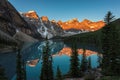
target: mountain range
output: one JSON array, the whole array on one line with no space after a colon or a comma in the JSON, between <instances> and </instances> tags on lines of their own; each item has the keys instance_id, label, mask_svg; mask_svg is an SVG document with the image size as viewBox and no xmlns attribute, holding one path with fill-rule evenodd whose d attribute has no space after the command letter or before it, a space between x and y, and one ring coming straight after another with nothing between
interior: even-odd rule
<instances>
[{"instance_id":1,"label":"mountain range","mask_svg":"<svg viewBox=\"0 0 120 80\"><path fill-rule=\"evenodd\" d=\"M52 20L50 21L47 16L43 16L42 15L41 20L45 25L45 23L50 24L50 22L53 23L57 24L58 27L60 27L65 31L74 31L72 32L77 31L75 32L80 31L95 31L103 27L105 24L103 21L92 22L92 21L85 19L81 22L79 22L77 18L72 19L65 22L62 22L60 19L58 22L54 20ZM25 16L23 17L26 17L30 19L31 20L35 19L38 20L39 18L39 17L35 11L29 11L25 13L23 13L21 14ZM50 27L53 25L49 26Z\"/></svg>"},{"instance_id":2,"label":"mountain range","mask_svg":"<svg viewBox=\"0 0 120 80\"><path fill-rule=\"evenodd\" d=\"M103 21L93 22L89 20L86 19L81 22L78 21L77 18L72 19L65 22L61 21L49 20L47 16L45 16L39 17L37 13L34 11L29 11L25 13L18 12L9 1L5 0L0 0L0 31L2 31L2 33L4 33L17 40L17 39L13 37L17 34L17 37L21 36L25 36L23 35L24 33L26 37L27 36L29 36L29 39L31 39L35 41L34 39L37 39L39 40L47 37L48 39L56 37L64 37L73 35L88 32L95 31L103 27L106 24ZM23 41L28 40L26 39L24 40L20 40ZM20 37L19 40L21 39ZM33 39L31 38L35 38Z\"/></svg>"}]
</instances>

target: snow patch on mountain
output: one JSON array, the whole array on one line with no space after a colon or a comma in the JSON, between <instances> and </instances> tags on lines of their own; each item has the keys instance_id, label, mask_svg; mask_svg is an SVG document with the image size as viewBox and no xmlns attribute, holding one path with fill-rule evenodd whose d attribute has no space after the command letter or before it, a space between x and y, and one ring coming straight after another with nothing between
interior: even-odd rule
<instances>
[{"instance_id":1,"label":"snow patch on mountain","mask_svg":"<svg viewBox=\"0 0 120 80\"><path fill-rule=\"evenodd\" d=\"M39 16L38 19L32 18L31 17L33 16L28 17L30 16L25 16L28 15L29 15L29 12L27 13L23 13L21 14L23 18L24 18L27 23L28 21L28 23L31 27L36 29L36 33L37 32L44 38L48 37L47 38L49 39L52 38L56 36L61 36L63 33L63 29L56 23L54 23L46 19L48 17L44 17L45 19L46 20L41 20L44 18L42 17L40 18ZM31 15L32 13L33 12L34 14L37 12L32 11L31 13L31 10L30 13Z\"/></svg>"},{"instance_id":2,"label":"snow patch on mountain","mask_svg":"<svg viewBox=\"0 0 120 80\"><path fill-rule=\"evenodd\" d=\"M39 18L41 25L41 26L37 31L41 34L43 38L47 38L46 37L49 39L53 37L53 34L50 33L48 29L44 24L40 18Z\"/></svg>"}]
</instances>

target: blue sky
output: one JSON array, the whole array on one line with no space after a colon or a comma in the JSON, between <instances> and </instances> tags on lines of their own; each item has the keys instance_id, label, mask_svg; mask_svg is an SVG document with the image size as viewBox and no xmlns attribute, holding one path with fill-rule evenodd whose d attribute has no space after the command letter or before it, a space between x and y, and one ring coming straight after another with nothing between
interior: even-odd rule
<instances>
[{"instance_id":1,"label":"blue sky","mask_svg":"<svg viewBox=\"0 0 120 80\"><path fill-rule=\"evenodd\" d=\"M88 19L94 21L103 20L104 17L107 12L107 11L111 11L116 17L117 18L119 18L120 16L120 0L9 0L14 7L20 12L26 12L30 10L35 10L41 18L41 16L48 16L50 20L54 20L53 19L58 21L59 20L65 21L69 20L73 18L78 18L81 22L84 19Z\"/></svg>"}]
</instances>

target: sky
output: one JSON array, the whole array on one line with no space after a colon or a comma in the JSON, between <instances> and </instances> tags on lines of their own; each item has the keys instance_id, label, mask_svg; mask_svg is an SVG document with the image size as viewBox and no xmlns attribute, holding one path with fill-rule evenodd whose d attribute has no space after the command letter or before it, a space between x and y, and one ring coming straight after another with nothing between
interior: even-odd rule
<instances>
[{"instance_id":1,"label":"sky","mask_svg":"<svg viewBox=\"0 0 120 80\"><path fill-rule=\"evenodd\" d=\"M119 18L120 16L120 0L9 0L10 3L20 12L27 12L31 10L33 10L37 12L37 13L40 17L43 16L47 16L50 20L54 20L58 21L59 20L66 21L71 19L76 18L80 21L85 20L83 19L88 19L94 21L96 21L103 20L105 15L108 11L110 11L117 17L115 18Z\"/></svg>"}]
</instances>

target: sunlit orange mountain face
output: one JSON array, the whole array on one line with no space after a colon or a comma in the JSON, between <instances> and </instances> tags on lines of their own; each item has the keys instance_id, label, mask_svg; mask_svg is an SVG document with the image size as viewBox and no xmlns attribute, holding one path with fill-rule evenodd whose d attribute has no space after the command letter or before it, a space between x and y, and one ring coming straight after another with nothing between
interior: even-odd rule
<instances>
[{"instance_id":1,"label":"sunlit orange mountain face","mask_svg":"<svg viewBox=\"0 0 120 80\"><path fill-rule=\"evenodd\" d=\"M43 16L41 17L42 21L48 21L48 17L47 16Z\"/></svg>"},{"instance_id":2,"label":"sunlit orange mountain face","mask_svg":"<svg viewBox=\"0 0 120 80\"><path fill-rule=\"evenodd\" d=\"M72 52L72 49L69 47L64 47L58 54L59 56L64 55L71 56ZM92 55L93 54L97 54L97 52L89 50L85 50L85 55L88 56ZM78 54L83 54L84 50L82 49L77 49Z\"/></svg>"},{"instance_id":3,"label":"sunlit orange mountain face","mask_svg":"<svg viewBox=\"0 0 120 80\"><path fill-rule=\"evenodd\" d=\"M58 24L65 30L73 29L82 30L94 31L99 29L103 27L105 24L103 21L93 22L89 20L86 19L81 22L80 22L75 18L73 19L65 22L59 21L58 20Z\"/></svg>"},{"instance_id":4,"label":"sunlit orange mountain face","mask_svg":"<svg viewBox=\"0 0 120 80\"><path fill-rule=\"evenodd\" d=\"M22 14L25 16L30 18L37 19L39 18L36 12L34 11L29 11L29 12Z\"/></svg>"},{"instance_id":5,"label":"sunlit orange mountain face","mask_svg":"<svg viewBox=\"0 0 120 80\"><path fill-rule=\"evenodd\" d=\"M65 22L64 22L60 20L58 22L54 20L52 20L50 21L56 23L64 30L68 30L72 29L81 30L91 31L95 31L103 27L104 25L105 27L105 21L104 23L101 19L101 21L93 22L89 20L85 19L81 22L79 22L77 18L75 18L70 20L69 20ZM24 16L35 19L39 19L39 18L36 12L34 11L30 11L26 13L24 13ZM43 21L49 21L48 17L46 16L42 16L41 19Z\"/></svg>"}]
</instances>

